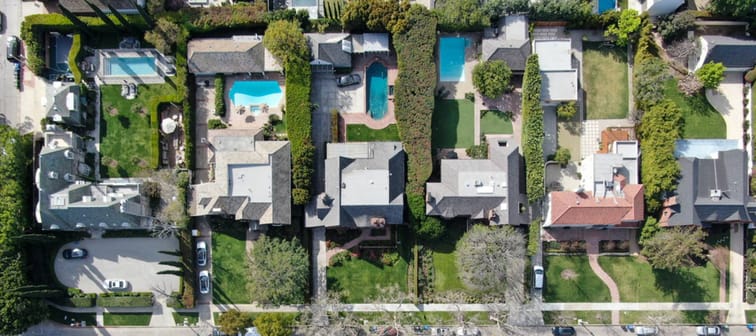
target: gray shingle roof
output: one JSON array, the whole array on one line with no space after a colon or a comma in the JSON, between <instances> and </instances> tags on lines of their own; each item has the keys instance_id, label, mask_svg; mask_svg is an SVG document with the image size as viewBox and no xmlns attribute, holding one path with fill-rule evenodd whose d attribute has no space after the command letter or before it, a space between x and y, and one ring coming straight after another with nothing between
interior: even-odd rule
<instances>
[{"instance_id":1,"label":"gray shingle roof","mask_svg":"<svg viewBox=\"0 0 756 336\"><path fill-rule=\"evenodd\" d=\"M47 117L52 119L55 115L59 115L63 120L65 122L73 126L83 126L83 121L80 100L80 87L77 85L66 85L59 88L52 86L48 89L47 105L48 103ZM72 96L73 109L70 109L68 103L68 98L69 92Z\"/></svg>"},{"instance_id":2,"label":"gray shingle roof","mask_svg":"<svg viewBox=\"0 0 756 336\"><path fill-rule=\"evenodd\" d=\"M352 64L351 54L343 50L342 45L342 41L346 40L351 43L350 35L343 33L330 33L326 34L306 34L313 55L313 59L327 62L338 68L351 68Z\"/></svg>"},{"instance_id":3,"label":"gray shingle roof","mask_svg":"<svg viewBox=\"0 0 756 336\"><path fill-rule=\"evenodd\" d=\"M260 72L265 71L265 52L262 41L235 41L229 38L224 39L194 39L189 42L188 47L188 64L189 72L198 74L217 73L237 73Z\"/></svg>"},{"instance_id":4,"label":"gray shingle roof","mask_svg":"<svg viewBox=\"0 0 756 336\"><path fill-rule=\"evenodd\" d=\"M512 70L518 72L524 71L526 62L531 53L531 45L527 36L528 26L526 17L519 15L509 15L501 18L498 22L499 28L492 28L487 30L487 35L482 41L482 58L485 60L500 60L505 61Z\"/></svg>"},{"instance_id":5,"label":"gray shingle roof","mask_svg":"<svg viewBox=\"0 0 756 336\"><path fill-rule=\"evenodd\" d=\"M756 40L750 39L743 39L726 36L701 36L701 39L706 41L708 45L708 51L706 55L703 55L704 59L704 63L713 62L721 62L726 68L752 68L756 63Z\"/></svg>"}]
</instances>

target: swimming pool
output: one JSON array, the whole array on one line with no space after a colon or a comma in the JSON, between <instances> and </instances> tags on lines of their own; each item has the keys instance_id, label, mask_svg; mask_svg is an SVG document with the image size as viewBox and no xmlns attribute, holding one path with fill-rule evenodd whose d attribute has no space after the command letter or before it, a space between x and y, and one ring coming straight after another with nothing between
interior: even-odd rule
<instances>
[{"instance_id":1,"label":"swimming pool","mask_svg":"<svg viewBox=\"0 0 756 336\"><path fill-rule=\"evenodd\" d=\"M366 72L367 82L367 88L369 93L367 98L368 112L373 119L378 120L383 118L388 108L388 92L387 69L384 65L379 62L373 62L368 68Z\"/></svg>"},{"instance_id":2,"label":"swimming pool","mask_svg":"<svg viewBox=\"0 0 756 336\"><path fill-rule=\"evenodd\" d=\"M157 75L155 57L113 57L107 58L108 66L108 74L114 76L129 76L138 75L142 76L147 75Z\"/></svg>"},{"instance_id":3,"label":"swimming pool","mask_svg":"<svg viewBox=\"0 0 756 336\"><path fill-rule=\"evenodd\" d=\"M229 98L235 106L244 106L249 107L249 105L257 106L265 104L271 107L278 107L280 101L282 97L282 91L277 81L236 81L229 91ZM257 114L261 110L252 108L252 113Z\"/></svg>"},{"instance_id":4,"label":"swimming pool","mask_svg":"<svg viewBox=\"0 0 756 336\"><path fill-rule=\"evenodd\" d=\"M466 38L450 37L440 37L439 52L439 73L440 81L445 82L464 82L465 49L468 43Z\"/></svg>"}]
</instances>

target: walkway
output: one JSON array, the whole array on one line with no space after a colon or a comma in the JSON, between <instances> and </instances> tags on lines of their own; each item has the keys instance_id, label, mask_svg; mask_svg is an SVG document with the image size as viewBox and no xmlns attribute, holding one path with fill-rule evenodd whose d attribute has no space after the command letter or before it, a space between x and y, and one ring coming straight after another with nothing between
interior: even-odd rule
<instances>
[{"instance_id":1,"label":"walkway","mask_svg":"<svg viewBox=\"0 0 756 336\"><path fill-rule=\"evenodd\" d=\"M725 77L717 90L706 89L706 97L709 102L724 118L726 125L726 138L740 140L743 138L743 93L742 74L734 72L726 72Z\"/></svg>"},{"instance_id":2,"label":"walkway","mask_svg":"<svg viewBox=\"0 0 756 336\"><path fill-rule=\"evenodd\" d=\"M612 303L620 303L620 298L619 291L617 286L613 279L603 270L598 262L599 252L599 244L600 242L595 235L591 235L593 239L587 239L586 244L587 252L589 260L589 264L594 273L600 278L609 289ZM611 324L620 324L620 314L619 310L611 310Z\"/></svg>"},{"instance_id":3,"label":"walkway","mask_svg":"<svg viewBox=\"0 0 756 336\"><path fill-rule=\"evenodd\" d=\"M744 299L743 295L744 291L744 256L745 242L744 244L745 226L742 224L732 224L730 227L730 240L729 293L729 301L732 306L728 315L727 323L736 324L742 324L746 323L746 318L744 310Z\"/></svg>"},{"instance_id":4,"label":"walkway","mask_svg":"<svg viewBox=\"0 0 756 336\"><path fill-rule=\"evenodd\" d=\"M328 261L327 255L326 236L326 229L322 227L312 229L312 251L311 255L312 259L312 278L314 279L313 288L313 297L317 298L326 296L327 290L327 280L326 273Z\"/></svg>"},{"instance_id":5,"label":"walkway","mask_svg":"<svg viewBox=\"0 0 756 336\"><path fill-rule=\"evenodd\" d=\"M372 229L363 229L360 236L350 241L339 247L335 247L327 251L327 255L326 259L328 260L335 255L343 251L347 251L356 246L363 241L370 241L391 240L391 227L386 225L385 230L385 234L381 236L371 236Z\"/></svg>"}]
</instances>

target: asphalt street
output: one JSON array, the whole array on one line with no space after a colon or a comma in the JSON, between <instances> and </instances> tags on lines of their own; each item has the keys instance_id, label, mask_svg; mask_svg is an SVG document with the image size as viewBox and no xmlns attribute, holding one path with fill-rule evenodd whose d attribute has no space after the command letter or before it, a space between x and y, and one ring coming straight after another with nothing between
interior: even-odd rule
<instances>
[{"instance_id":1,"label":"asphalt street","mask_svg":"<svg viewBox=\"0 0 756 336\"><path fill-rule=\"evenodd\" d=\"M3 28L0 30L3 44L2 50L3 58L0 62L0 123L16 126L23 121L21 113L19 94L19 90L15 87L14 76L14 64L5 59L7 37L14 35L20 36L20 25L22 18L22 11L21 0L4 0L0 2L0 10L2 14Z\"/></svg>"}]
</instances>

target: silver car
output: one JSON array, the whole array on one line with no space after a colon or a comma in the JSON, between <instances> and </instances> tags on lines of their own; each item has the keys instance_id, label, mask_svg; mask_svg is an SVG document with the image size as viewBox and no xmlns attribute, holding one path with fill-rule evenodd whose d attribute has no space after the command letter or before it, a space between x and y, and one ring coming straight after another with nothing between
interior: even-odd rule
<instances>
[{"instance_id":1,"label":"silver car","mask_svg":"<svg viewBox=\"0 0 756 336\"><path fill-rule=\"evenodd\" d=\"M201 271L199 274L199 289L201 294L207 294L209 293L210 285L209 273L206 269L205 271Z\"/></svg>"},{"instance_id":2,"label":"silver car","mask_svg":"<svg viewBox=\"0 0 756 336\"><path fill-rule=\"evenodd\" d=\"M658 331L656 327L642 326L636 326L634 330L637 336L652 336L657 335Z\"/></svg>"},{"instance_id":3,"label":"silver car","mask_svg":"<svg viewBox=\"0 0 756 336\"><path fill-rule=\"evenodd\" d=\"M698 326L696 329L696 334L699 336L717 336L721 335L721 331L719 327L717 326Z\"/></svg>"},{"instance_id":4,"label":"silver car","mask_svg":"<svg viewBox=\"0 0 756 336\"><path fill-rule=\"evenodd\" d=\"M197 242L196 246L197 260L198 266L205 266L207 263L207 250L206 243L203 241L199 241L201 242Z\"/></svg>"}]
</instances>

